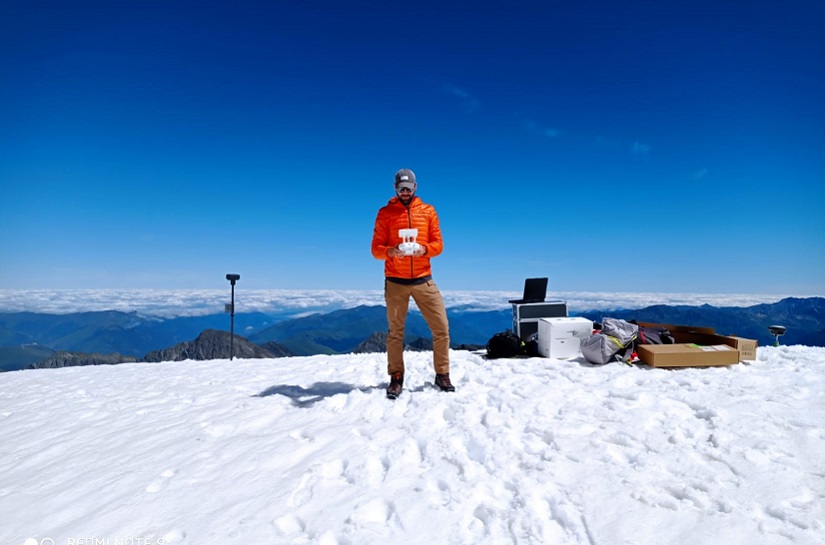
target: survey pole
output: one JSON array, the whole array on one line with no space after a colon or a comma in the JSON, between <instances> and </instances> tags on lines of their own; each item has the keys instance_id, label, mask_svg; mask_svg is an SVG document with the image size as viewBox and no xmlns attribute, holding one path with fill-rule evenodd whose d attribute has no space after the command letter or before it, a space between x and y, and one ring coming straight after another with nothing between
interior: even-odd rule
<instances>
[{"instance_id":1,"label":"survey pole","mask_svg":"<svg viewBox=\"0 0 825 545\"><path fill-rule=\"evenodd\" d=\"M234 360L234 317L235 309L234 298L235 284L240 278L240 274L226 274L226 279L231 283L231 301L227 309L230 313L231 320L230 333L230 361Z\"/></svg>"}]
</instances>

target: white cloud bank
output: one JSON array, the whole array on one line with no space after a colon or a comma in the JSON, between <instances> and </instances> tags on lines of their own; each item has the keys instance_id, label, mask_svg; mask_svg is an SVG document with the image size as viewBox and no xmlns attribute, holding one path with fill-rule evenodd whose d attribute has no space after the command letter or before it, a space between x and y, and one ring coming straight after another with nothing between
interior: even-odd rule
<instances>
[{"instance_id":1,"label":"white cloud bank","mask_svg":"<svg viewBox=\"0 0 825 545\"><path fill-rule=\"evenodd\" d=\"M124 290L110 289L88 290L0 290L0 312L20 312L24 311L59 314L75 312L113 310L165 317L200 315L221 313L230 299L230 289L221 290ZM320 311L327 311L364 305L383 305L383 290L246 290L236 285L236 312L291 313L297 314ZM759 294L729 294L569 292L548 293L548 300L565 300L571 312L590 310L611 310L619 308L639 308L656 304L681 305L747 306L778 301L787 296ZM447 307L466 307L478 310L499 310L509 308L508 300L520 297L520 292L502 291L443 291Z\"/></svg>"}]
</instances>

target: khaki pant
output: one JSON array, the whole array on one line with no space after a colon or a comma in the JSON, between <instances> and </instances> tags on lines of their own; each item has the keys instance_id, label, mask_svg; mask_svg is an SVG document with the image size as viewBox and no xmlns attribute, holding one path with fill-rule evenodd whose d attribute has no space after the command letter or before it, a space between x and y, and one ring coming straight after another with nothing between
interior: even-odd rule
<instances>
[{"instance_id":1,"label":"khaki pant","mask_svg":"<svg viewBox=\"0 0 825 545\"><path fill-rule=\"evenodd\" d=\"M434 368L436 373L441 374L449 373L449 326L446 311L441 294L433 280L417 285L406 285L385 281L385 297L389 330L387 339L388 373L404 372L403 350L404 346L404 333L410 297L415 301L431 331L433 339Z\"/></svg>"}]
</instances>

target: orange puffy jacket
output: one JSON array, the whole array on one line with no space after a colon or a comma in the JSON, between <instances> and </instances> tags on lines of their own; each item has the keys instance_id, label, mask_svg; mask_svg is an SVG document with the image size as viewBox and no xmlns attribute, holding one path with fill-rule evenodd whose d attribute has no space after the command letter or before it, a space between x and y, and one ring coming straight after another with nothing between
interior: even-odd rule
<instances>
[{"instance_id":1,"label":"orange puffy jacket","mask_svg":"<svg viewBox=\"0 0 825 545\"><path fill-rule=\"evenodd\" d=\"M413 279L431 275L430 259L440 254L443 249L443 242L437 213L432 206L424 203L416 195L407 208L396 195L385 206L380 209L376 218L371 248L373 256L377 259L385 260L385 277L395 278ZM421 257L406 256L392 258L388 256L388 250L402 242L398 234L399 229L418 228L417 242L426 248L426 254Z\"/></svg>"}]
</instances>

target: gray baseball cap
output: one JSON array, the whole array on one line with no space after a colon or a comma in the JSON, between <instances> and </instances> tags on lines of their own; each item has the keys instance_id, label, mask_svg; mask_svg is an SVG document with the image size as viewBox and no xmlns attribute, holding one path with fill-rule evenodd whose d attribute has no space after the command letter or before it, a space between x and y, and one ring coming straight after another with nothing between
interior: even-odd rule
<instances>
[{"instance_id":1,"label":"gray baseball cap","mask_svg":"<svg viewBox=\"0 0 825 545\"><path fill-rule=\"evenodd\" d=\"M406 188L412 191L416 190L416 178L414 172L409 169L400 169L395 175L395 185L396 189Z\"/></svg>"}]
</instances>

